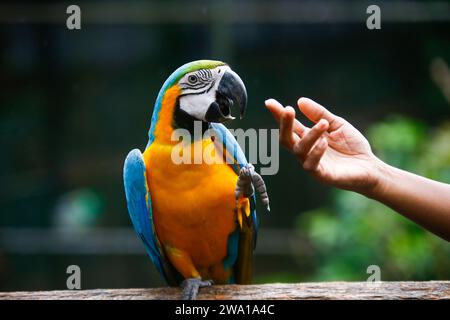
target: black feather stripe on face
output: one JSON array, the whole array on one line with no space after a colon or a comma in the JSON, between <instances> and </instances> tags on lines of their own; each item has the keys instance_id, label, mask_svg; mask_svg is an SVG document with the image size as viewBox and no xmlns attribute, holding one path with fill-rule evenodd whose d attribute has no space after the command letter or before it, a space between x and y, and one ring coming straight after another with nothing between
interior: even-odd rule
<instances>
[{"instance_id":1,"label":"black feather stripe on face","mask_svg":"<svg viewBox=\"0 0 450 320\"><path fill-rule=\"evenodd\" d=\"M214 86L215 85L215 81L212 81L210 84L209 88L208 88L205 90L194 92L188 93L184 93L180 94L180 97L184 96L193 95L197 95L209 92ZM202 87L203 89L206 85Z\"/></svg>"},{"instance_id":2,"label":"black feather stripe on face","mask_svg":"<svg viewBox=\"0 0 450 320\"><path fill-rule=\"evenodd\" d=\"M206 87L209 83L210 82L198 82L198 83L194 85L190 84L185 84L181 85L181 88L184 90L190 89L194 90L199 89Z\"/></svg>"},{"instance_id":3,"label":"black feather stripe on face","mask_svg":"<svg viewBox=\"0 0 450 320\"><path fill-rule=\"evenodd\" d=\"M202 69L198 71L198 75L201 79L206 81L207 80L211 79L212 75L212 74L211 70L207 69Z\"/></svg>"}]
</instances>

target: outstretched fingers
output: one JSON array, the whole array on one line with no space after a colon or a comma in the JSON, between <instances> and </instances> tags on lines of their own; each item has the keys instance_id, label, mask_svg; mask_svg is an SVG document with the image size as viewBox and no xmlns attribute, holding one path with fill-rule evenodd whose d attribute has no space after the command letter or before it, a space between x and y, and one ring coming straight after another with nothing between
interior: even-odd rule
<instances>
[{"instance_id":1,"label":"outstretched fingers","mask_svg":"<svg viewBox=\"0 0 450 320\"><path fill-rule=\"evenodd\" d=\"M285 107L273 98L265 101L266 106L280 125L280 142L297 156L306 171L315 172L319 167L320 161L328 148L328 141L324 134L328 131L333 131L337 129L344 123L343 119L334 115L322 106L310 99L301 97L298 101L299 108L310 120L316 123L311 129L306 127L295 119L295 110L289 106Z\"/></svg>"},{"instance_id":2,"label":"outstretched fingers","mask_svg":"<svg viewBox=\"0 0 450 320\"><path fill-rule=\"evenodd\" d=\"M281 123L282 119L286 112L293 112L288 110L293 108L291 107L285 107L275 99L269 99L265 101L265 104L267 108L272 114L276 121L281 125ZM306 127L296 119L295 118L295 110L293 111L294 117L294 118L292 126L292 131L295 133L300 137L302 137L308 130L308 128Z\"/></svg>"}]
</instances>

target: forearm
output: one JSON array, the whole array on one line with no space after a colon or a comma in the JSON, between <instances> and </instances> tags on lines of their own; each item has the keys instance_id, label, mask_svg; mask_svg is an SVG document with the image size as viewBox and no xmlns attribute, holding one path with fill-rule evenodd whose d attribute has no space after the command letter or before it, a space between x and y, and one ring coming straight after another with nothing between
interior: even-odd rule
<instances>
[{"instance_id":1,"label":"forearm","mask_svg":"<svg viewBox=\"0 0 450 320\"><path fill-rule=\"evenodd\" d=\"M419 224L425 228L450 242L450 185L434 181L393 167L379 161L377 168L378 181L375 187L366 195L385 204L411 220Z\"/></svg>"}]
</instances>

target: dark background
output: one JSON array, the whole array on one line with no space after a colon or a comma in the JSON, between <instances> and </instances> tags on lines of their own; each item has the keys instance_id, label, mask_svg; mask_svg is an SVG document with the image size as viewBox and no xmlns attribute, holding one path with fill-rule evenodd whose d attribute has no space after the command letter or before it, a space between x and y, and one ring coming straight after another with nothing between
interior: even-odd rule
<instances>
[{"instance_id":1,"label":"dark background","mask_svg":"<svg viewBox=\"0 0 450 320\"><path fill-rule=\"evenodd\" d=\"M364 1L216 1L156 1L140 2L78 1L82 14L82 30L67 30L65 9L70 3L2 3L0 7L0 290L65 289L67 265L76 264L82 268L82 288L115 287L145 287L163 284L132 231L125 203L122 179L123 160L130 149L145 147L154 100L162 84L174 69L189 61L205 58L226 61L243 79L248 89L249 105L245 120L228 123L229 128L276 128L275 123L264 107L263 100L273 97L293 106L299 96L311 97L345 118L364 133L386 121L388 139L397 140L396 125L411 124L410 128L420 128L421 136L411 144L421 153L438 128L445 128L450 116L450 72L450 7L447 1L378 1L382 15L382 30L366 29L367 5ZM366 260L348 256L355 248L351 241L338 252L339 265L354 265L350 273L337 268L323 275L320 266L330 266L329 255L311 234L310 223L299 226L299 215L325 206L333 217L340 217L335 205L343 195L318 183L302 171L295 159L284 150L280 150L280 169L277 175L264 177L271 196L272 213L261 216L260 242L256 254L256 281L366 280L366 267L372 262L380 264L389 280L425 280L449 277L450 251L447 243L411 226L403 218L395 222L405 239L404 255L430 260L421 272L415 272L414 260L402 260L409 271L388 267L395 264L388 256L381 259L378 250L370 251L364 242L357 244ZM440 168L445 173L434 177L450 183L450 144L445 138L440 150L446 154ZM420 173L415 152L406 154L412 167L402 166ZM341 222L329 231L345 234L349 225ZM430 246L442 248L439 253L423 256ZM387 218L396 214L383 207Z\"/></svg>"}]
</instances>

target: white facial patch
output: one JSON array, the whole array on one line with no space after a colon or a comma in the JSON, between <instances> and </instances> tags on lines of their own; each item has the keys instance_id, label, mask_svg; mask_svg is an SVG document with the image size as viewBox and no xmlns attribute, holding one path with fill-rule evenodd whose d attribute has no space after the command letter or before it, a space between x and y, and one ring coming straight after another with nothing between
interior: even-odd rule
<instances>
[{"instance_id":1,"label":"white facial patch","mask_svg":"<svg viewBox=\"0 0 450 320\"><path fill-rule=\"evenodd\" d=\"M216 92L222 78L226 71L231 70L229 66L220 66L213 69L195 71L185 75L178 83L182 90L181 96L179 100L180 109L199 120L206 121L205 118L206 113L209 107L216 99Z\"/></svg>"}]
</instances>

